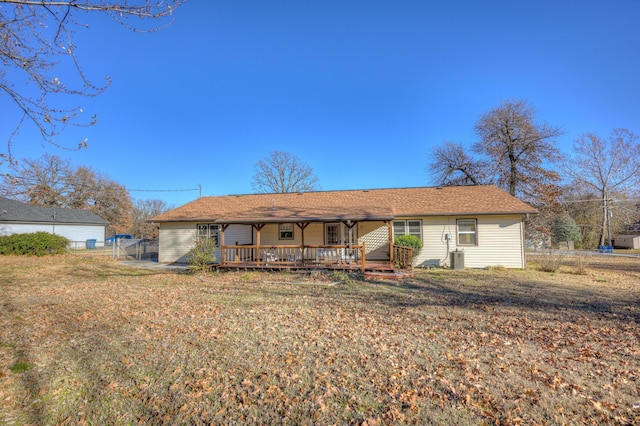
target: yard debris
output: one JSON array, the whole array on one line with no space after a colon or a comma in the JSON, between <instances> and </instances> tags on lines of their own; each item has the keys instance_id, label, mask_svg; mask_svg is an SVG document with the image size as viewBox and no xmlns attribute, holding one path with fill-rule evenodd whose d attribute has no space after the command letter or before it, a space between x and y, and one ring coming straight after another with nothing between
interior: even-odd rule
<instances>
[{"instance_id":1,"label":"yard debris","mask_svg":"<svg viewBox=\"0 0 640 426\"><path fill-rule=\"evenodd\" d=\"M640 352L637 319L640 314L640 266L636 261L614 270L597 268L584 275L559 272L553 275L533 270L515 271L466 270L462 273L441 269L415 270L415 277L397 282L367 281L358 276L307 275L277 272L235 271L202 276L126 267L117 262L66 257L47 259L0 257L0 417L16 424L170 424L226 424L233 421L260 424L523 424L638 424L640 417L637 384L640 380ZM17 374L10 370L20 360L34 367Z\"/></svg>"}]
</instances>

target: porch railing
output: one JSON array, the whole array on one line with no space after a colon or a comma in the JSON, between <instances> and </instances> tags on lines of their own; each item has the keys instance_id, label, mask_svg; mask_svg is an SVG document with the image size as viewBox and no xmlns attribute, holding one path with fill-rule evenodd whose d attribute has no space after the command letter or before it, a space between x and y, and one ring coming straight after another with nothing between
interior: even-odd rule
<instances>
[{"instance_id":1,"label":"porch railing","mask_svg":"<svg viewBox=\"0 0 640 426\"><path fill-rule=\"evenodd\" d=\"M359 245L269 245L244 245L222 246L221 253L220 266L237 266L243 264L249 266L299 267L319 265L342 265L346 267L358 267L364 271L366 264L365 244Z\"/></svg>"},{"instance_id":2,"label":"porch railing","mask_svg":"<svg viewBox=\"0 0 640 426\"><path fill-rule=\"evenodd\" d=\"M412 268L413 262L413 248L404 246L393 245L394 255L393 260L394 258L394 264L401 269L408 269Z\"/></svg>"}]
</instances>

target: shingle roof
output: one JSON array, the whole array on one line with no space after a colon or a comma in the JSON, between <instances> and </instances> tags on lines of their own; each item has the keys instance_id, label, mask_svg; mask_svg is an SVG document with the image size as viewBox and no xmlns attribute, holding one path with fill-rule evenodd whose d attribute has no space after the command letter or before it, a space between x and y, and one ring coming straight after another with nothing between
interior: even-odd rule
<instances>
[{"instance_id":1,"label":"shingle roof","mask_svg":"<svg viewBox=\"0 0 640 426\"><path fill-rule=\"evenodd\" d=\"M386 220L399 217L467 215L502 214L522 214L537 213L534 208L494 186L459 186L457 187L427 187L307 192L301 193L235 195L204 197L150 219L155 222L204 221L224 223L306 221L356 220Z\"/></svg>"},{"instance_id":2,"label":"shingle roof","mask_svg":"<svg viewBox=\"0 0 640 426\"><path fill-rule=\"evenodd\" d=\"M32 205L1 197L0 198L0 222L25 222L29 223L34 222L59 223L87 224L96 225L108 225L107 221L90 211L73 209L44 207Z\"/></svg>"}]
</instances>

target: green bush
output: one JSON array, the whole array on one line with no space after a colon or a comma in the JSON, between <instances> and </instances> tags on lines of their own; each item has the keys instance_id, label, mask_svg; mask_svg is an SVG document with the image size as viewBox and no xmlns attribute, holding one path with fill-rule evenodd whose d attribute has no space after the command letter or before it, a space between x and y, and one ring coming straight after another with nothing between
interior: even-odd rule
<instances>
[{"instance_id":1,"label":"green bush","mask_svg":"<svg viewBox=\"0 0 640 426\"><path fill-rule=\"evenodd\" d=\"M186 261L190 268L190 269L194 271L207 272L209 266L216 261L215 252L216 248L214 239L204 239L204 238L195 242L195 246L186 254Z\"/></svg>"},{"instance_id":2,"label":"green bush","mask_svg":"<svg viewBox=\"0 0 640 426\"><path fill-rule=\"evenodd\" d=\"M417 237L413 235L403 235L394 237L394 245L399 246L412 248L410 258L405 258L401 256L396 255L394 256L396 267L403 268L412 268L413 260L418 253L422 247L422 241Z\"/></svg>"},{"instance_id":3,"label":"green bush","mask_svg":"<svg viewBox=\"0 0 640 426\"><path fill-rule=\"evenodd\" d=\"M421 239L413 235L402 235L394 237L394 244L400 246L413 248L414 256L422 247L422 243Z\"/></svg>"},{"instance_id":4,"label":"green bush","mask_svg":"<svg viewBox=\"0 0 640 426\"><path fill-rule=\"evenodd\" d=\"M0 237L0 254L5 255L32 255L39 256L60 254L64 253L70 241L63 236L51 234L46 232L35 232L37 233L16 234Z\"/></svg>"}]
</instances>

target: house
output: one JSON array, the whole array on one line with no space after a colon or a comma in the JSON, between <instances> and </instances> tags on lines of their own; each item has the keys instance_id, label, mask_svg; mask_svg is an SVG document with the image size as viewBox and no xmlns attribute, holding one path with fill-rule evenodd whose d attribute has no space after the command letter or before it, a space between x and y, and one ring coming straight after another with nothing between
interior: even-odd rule
<instances>
[{"instance_id":1,"label":"house","mask_svg":"<svg viewBox=\"0 0 640 426\"><path fill-rule=\"evenodd\" d=\"M221 266L229 267L264 266L326 266L367 269L392 268L401 253L393 245L394 236L409 234L422 239L423 247L414 260L414 266L451 266L451 252L462 253L464 266L475 268L501 265L510 268L525 268L524 235L524 221L527 215L536 213L535 209L494 186L427 187L306 192L298 193L235 195L204 197L155 217L151 221L159 225L159 262L185 262L185 256L199 238L213 238L217 246L216 257Z\"/></svg>"},{"instance_id":2,"label":"house","mask_svg":"<svg viewBox=\"0 0 640 426\"><path fill-rule=\"evenodd\" d=\"M63 236L73 242L84 241L91 239L99 241L104 241L106 227L108 222L90 211L73 209L45 207L28 204L5 198L0 197L0 236L24 233L46 232Z\"/></svg>"},{"instance_id":3,"label":"house","mask_svg":"<svg viewBox=\"0 0 640 426\"><path fill-rule=\"evenodd\" d=\"M613 238L613 246L616 247L632 249L640 249L640 235L618 235Z\"/></svg>"}]
</instances>

